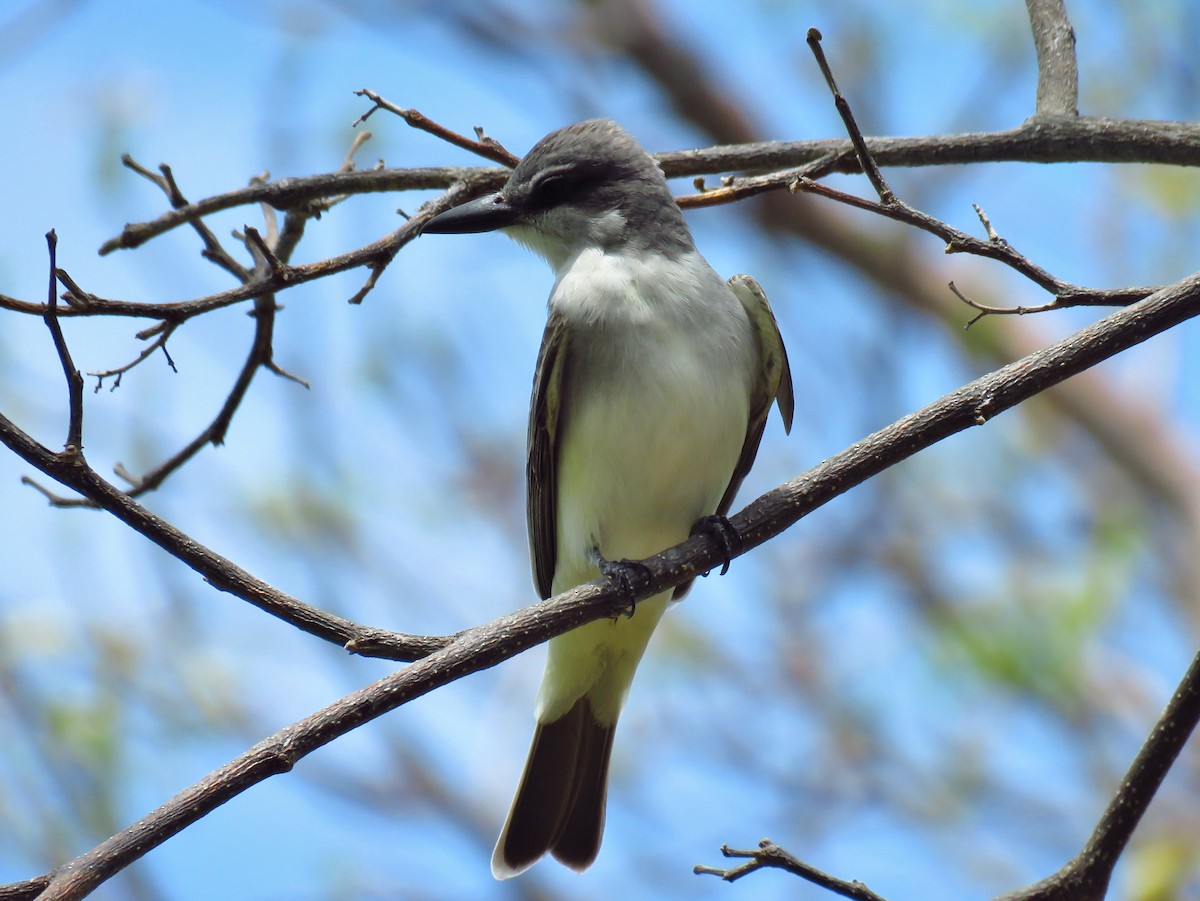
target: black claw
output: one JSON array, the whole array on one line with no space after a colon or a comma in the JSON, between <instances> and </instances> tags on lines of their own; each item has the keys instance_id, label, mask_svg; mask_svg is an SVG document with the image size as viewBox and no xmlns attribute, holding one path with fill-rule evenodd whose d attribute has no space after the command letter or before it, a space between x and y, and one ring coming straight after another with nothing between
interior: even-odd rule
<instances>
[{"instance_id":1,"label":"black claw","mask_svg":"<svg viewBox=\"0 0 1200 901\"><path fill-rule=\"evenodd\" d=\"M732 558L737 555L737 551L740 544L740 537L727 516L719 514L702 517L694 524L691 530L691 537L701 533L708 535L719 544L724 554L722 567L719 574L723 576L728 572ZM710 573L706 572L701 575L706 576Z\"/></svg>"},{"instance_id":2,"label":"black claw","mask_svg":"<svg viewBox=\"0 0 1200 901\"><path fill-rule=\"evenodd\" d=\"M639 561L626 559L611 561L603 557L598 548L593 548L590 557L597 566L601 574L613 582L627 603L626 615L632 618L636 609L636 599L635 581L640 580L648 580L651 574L649 568Z\"/></svg>"}]
</instances>

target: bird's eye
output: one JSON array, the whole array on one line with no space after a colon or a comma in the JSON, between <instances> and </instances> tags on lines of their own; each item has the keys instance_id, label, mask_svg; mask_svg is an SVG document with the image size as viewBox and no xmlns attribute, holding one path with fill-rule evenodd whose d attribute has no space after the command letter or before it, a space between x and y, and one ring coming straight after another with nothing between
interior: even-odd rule
<instances>
[{"instance_id":1,"label":"bird's eye","mask_svg":"<svg viewBox=\"0 0 1200 901\"><path fill-rule=\"evenodd\" d=\"M532 193L534 202L537 207L545 209L557 205L567 198L573 187L573 181L564 173L550 173L540 179L534 187Z\"/></svg>"}]
</instances>

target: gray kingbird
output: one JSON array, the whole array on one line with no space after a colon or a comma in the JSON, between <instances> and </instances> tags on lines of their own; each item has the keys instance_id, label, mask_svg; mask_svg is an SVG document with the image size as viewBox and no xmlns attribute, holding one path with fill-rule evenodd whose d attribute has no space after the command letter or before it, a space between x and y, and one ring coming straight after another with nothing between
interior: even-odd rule
<instances>
[{"instance_id":1,"label":"gray kingbird","mask_svg":"<svg viewBox=\"0 0 1200 901\"><path fill-rule=\"evenodd\" d=\"M556 274L534 380L528 431L527 512L534 580L544 599L610 572L606 562L643 559L686 539L699 522L715 515L720 525L756 455L773 400L789 432L793 413L792 385L785 349L766 296L750 276L721 280L698 250L658 164L618 124L592 119L552 132L532 147L499 192L450 209L425 224L424 233L472 233L501 229L545 258ZM605 818L607 775L616 723L644 648L669 602L687 592L689 583L638 603L630 616L594 621L549 641L546 669L536 704L536 727L524 773L491 862L496 878L514 877L548 852L572 869L585 870L598 854Z\"/></svg>"}]
</instances>

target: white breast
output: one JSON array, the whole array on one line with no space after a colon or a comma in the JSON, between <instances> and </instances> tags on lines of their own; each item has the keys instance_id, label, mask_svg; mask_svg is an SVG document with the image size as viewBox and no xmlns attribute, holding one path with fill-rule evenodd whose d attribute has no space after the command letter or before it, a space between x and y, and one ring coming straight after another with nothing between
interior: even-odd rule
<instances>
[{"instance_id":1,"label":"white breast","mask_svg":"<svg viewBox=\"0 0 1200 901\"><path fill-rule=\"evenodd\" d=\"M558 550L555 591L595 576L586 554L595 545L607 559L646 557L686 538L697 518L713 513L730 480L745 437L752 375L757 365L751 327L738 300L698 253L672 260L656 256L633 257L588 250L564 268L550 301L571 323L571 365L565 390L558 474Z\"/></svg>"}]
</instances>

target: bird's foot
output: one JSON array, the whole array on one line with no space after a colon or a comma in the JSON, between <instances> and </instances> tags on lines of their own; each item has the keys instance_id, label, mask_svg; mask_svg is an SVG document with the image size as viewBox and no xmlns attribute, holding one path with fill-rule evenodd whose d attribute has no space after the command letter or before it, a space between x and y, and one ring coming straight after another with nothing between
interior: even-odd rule
<instances>
[{"instance_id":1,"label":"bird's foot","mask_svg":"<svg viewBox=\"0 0 1200 901\"><path fill-rule=\"evenodd\" d=\"M736 556L740 547L741 540L739 535L727 516L718 514L703 517L694 524L689 535L706 534L719 544L724 554L722 567L719 574L723 576L728 572L732 558ZM704 572L703 576L707 577L710 572Z\"/></svg>"},{"instance_id":2,"label":"bird's foot","mask_svg":"<svg viewBox=\"0 0 1200 901\"><path fill-rule=\"evenodd\" d=\"M589 555L590 559L598 568L601 574L613 582L623 599L627 601L625 616L632 617L636 610L636 582L648 580L651 574L648 567L639 561L624 559L613 561L604 558L597 547L593 547Z\"/></svg>"}]
</instances>

